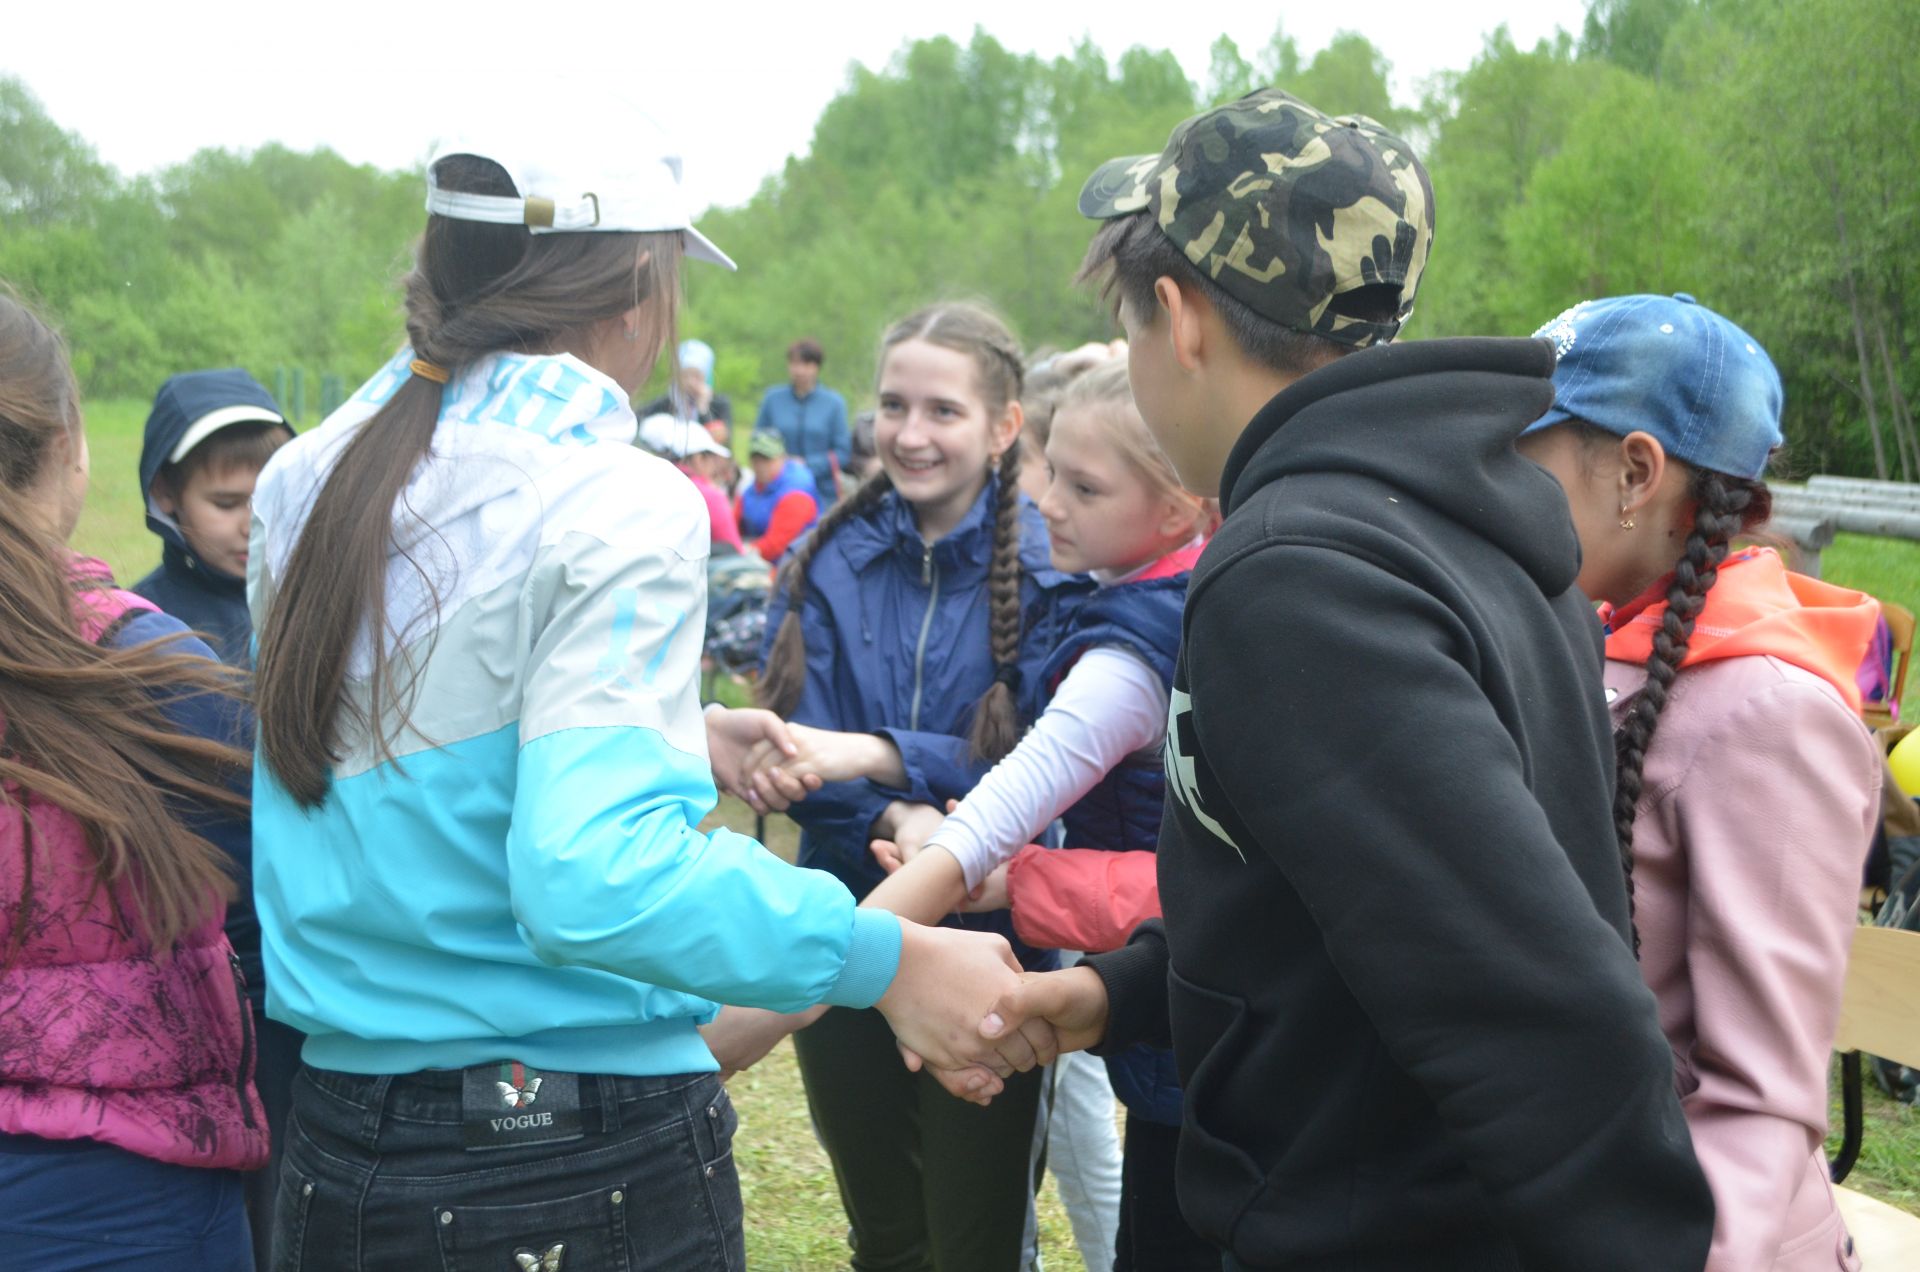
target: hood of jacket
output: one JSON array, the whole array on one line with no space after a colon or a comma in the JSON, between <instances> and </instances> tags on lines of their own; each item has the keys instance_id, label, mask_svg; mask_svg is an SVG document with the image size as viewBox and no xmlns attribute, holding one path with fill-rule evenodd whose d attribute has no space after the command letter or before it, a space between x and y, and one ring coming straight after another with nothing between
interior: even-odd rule
<instances>
[{"instance_id":1,"label":"hood of jacket","mask_svg":"<svg viewBox=\"0 0 1920 1272\"><path fill-rule=\"evenodd\" d=\"M1418 341L1369 347L1312 372L1276 395L1252 420L1229 455L1221 483L1222 511L1227 515L1266 485L1297 474L1349 473L1385 483L1481 534L1517 561L1549 597L1567 590L1578 573L1579 549L1564 493L1551 475L1516 452L1512 443L1552 402L1553 345L1545 340L1472 338Z\"/></svg>"},{"instance_id":2,"label":"hood of jacket","mask_svg":"<svg viewBox=\"0 0 1920 1272\"><path fill-rule=\"evenodd\" d=\"M240 367L183 373L170 377L157 393L145 425L139 468L140 487L145 504L147 526L163 542L163 555L169 567L189 569L210 582L225 585L237 592L244 590L244 579L224 572L201 560L191 549L174 518L160 509L153 495L154 481L177 447L197 424L224 416L226 423L271 422L285 423L285 418L264 389Z\"/></svg>"},{"instance_id":3,"label":"hood of jacket","mask_svg":"<svg viewBox=\"0 0 1920 1272\"><path fill-rule=\"evenodd\" d=\"M1685 668L1716 660L1750 656L1772 656L1811 673L1830 683L1855 712L1862 706L1857 673L1873 639L1880 614L1880 603L1871 596L1788 571L1772 548L1750 548L1734 554L1721 564L1715 583L1708 591L1681 666ZM1669 581L1665 579L1618 610L1601 609L1608 628L1606 655L1609 660L1643 665L1651 655L1654 637L1665 619Z\"/></svg>"}]
</instances>

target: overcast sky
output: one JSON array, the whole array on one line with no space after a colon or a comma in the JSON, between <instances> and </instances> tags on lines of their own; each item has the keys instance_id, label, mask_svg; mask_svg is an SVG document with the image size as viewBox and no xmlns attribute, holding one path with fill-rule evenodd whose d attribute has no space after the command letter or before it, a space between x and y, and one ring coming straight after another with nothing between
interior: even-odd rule
<instances>
[{"instance_id":1,"label":"overcast sky","mask_svg":"<svg viewBox=\"0 0 1920 1272\"><path fill-rule=\"evenodd\" d=\"M1205 82L1209 45L1224 32L1250 57L1270 38L1279 15L1307 58L1342 28L1360 29L1393 61L1395 99L1412 103L1422 80L1437 71L1466 67L1487 33L1503 22L1524 47L1562 27L1577 33L1586 8L1582 0L1383 0L1351 5L1279 5L1236 0L1169 12L1143 0L1066 4L1027 0L754 3L451 0L303 3L110 2L9 4L0 34L0 73L22 77L60 125L90 140L104 159L126 173L144 172L185 158L201 147L251 148L273 140L300 150L327 145L350 160L397 168L422 161L447 124L437 109L454 81L493 83L510 98L517 74L599 76L650 106L681 142L694 205L741 203L792 154L805 152L816 116L842 85L851 61L879 69L906 40L944 33L964 42L978 24L1011 49L1055 57L1088 35L1111 57L1133 44L1172 49L1196 84ZM565 119L565 103L528 102L529 107Z\"/></svg>"}]
</instances>

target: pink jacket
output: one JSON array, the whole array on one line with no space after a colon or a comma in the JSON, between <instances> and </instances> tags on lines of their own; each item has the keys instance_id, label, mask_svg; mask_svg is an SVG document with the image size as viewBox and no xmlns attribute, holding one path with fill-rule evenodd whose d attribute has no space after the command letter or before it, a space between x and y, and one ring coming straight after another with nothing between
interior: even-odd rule
<instances>
[{"instance_id":1,"label":"pink jacket","mask_svg":"<svg viewBox=\"0 0 1920 1272\"><path fill-rule=\"evenodd\" d=\"M166 958L156 958L119 918L137 903L125 881L109 895L95 888L90 852L81 825L61 808L30 799L33 902L17 959L0 974L0 1130L50 1139L93 1138L160 1161L190 1166L247 1169L266 1164L268 1145L265 1117L250 1083L238 965L223 933L220 906ZM17 795L0 807L0 951L12 944L27 846ZM104 589L87 594L79 609L84 631L95 642L123 612L154 607L130 593ZM105 573L96 563L82 563L87 574Z\"/></svg>"},{"instance_id":2,"label":"pink jacket","mask_svg":"<svg viewBox=\"0 0 1920 1272\"><path fill-rule=\"evenodd\" d=\"M1718 1209L1708 1272L1805 1272L1857 1267L1830 1188L1823 1144L1827 1126L1827 1074L1865 857L1879 811L1882 758L1845 692L1866 646L1877 607L1868 599L1787 576L1770 553L1728 562L1697 625L1697 647L1678 677L1648 753L1634 840L1636 902L1644 971L1674 1055L1676 1087ZM1646 681L1631 640L1610 640L1605 680L1617 726ZM1651 606L1641 619L1642 634L1659 615ZM1640 614L1630 607L1615 623L1630 623Z\"/></svg>"}]
</instances>

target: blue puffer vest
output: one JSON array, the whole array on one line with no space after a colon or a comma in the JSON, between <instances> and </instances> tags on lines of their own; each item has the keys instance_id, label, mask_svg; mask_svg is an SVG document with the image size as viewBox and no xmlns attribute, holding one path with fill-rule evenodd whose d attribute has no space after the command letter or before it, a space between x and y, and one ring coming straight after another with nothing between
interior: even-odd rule
<instances>
[{"instance_id":1,"label":"blue puffer vest","mask_svg":"<svg viewBox=\"0 0 1920 1272\"><path fill-rule=\"evenodd\" d=\"M997 484L991 480L954 531L929 546L921 540L909 504L889 491L875 507L841 525L812 557L801 615L807 665L805 690L791 717L797 724L886 735L897 745L910 780L904 789L883 788L869 781L830 783L789 810L802 829L798 864L828 870L862 898L885 876L869 852L871 822L894 799L945 807L947 800L964 798L991 766L972 757L966 740L976 704L995 679L989 634L988 582ZM1046 527L1036 508L1020 495L1022 638L1018 669L1023 686L1040 684L1043 663L1061 642L1073 612L1093 589L1089 580L1052 569ZM1056 964L1052 951L1035 951L1015 939L1007 913L950 917L961 926L996 931L1008 937L1025 966L1041 971ZM791 600L782 585L768 607L765 658Z\"/></svg>"},{"instance_id":2,"label":"blue puffer vest","mask_svg":"<svg viewBox=\"0 0 1920 1272\"><path fill-rule=\"evenodd\" d=\"M1120 647L1142 658L1171 689L1181 634L1181 619L1190 571L1102 588L1077 609L1066 638L1047 660L1040 683L1048 697L1082 654L1098 646ZM1159 755L1131 757L1114 768L1063 816L1067 847L1153 852L1158 844L1165 786L1164 768ZM1182 1096L1172 1050L1139 1045L1106 1060L1110 1079L1117 1096L1133 1114L1163 1125L1180 1125Z\"/></svg>"}]
</instances>

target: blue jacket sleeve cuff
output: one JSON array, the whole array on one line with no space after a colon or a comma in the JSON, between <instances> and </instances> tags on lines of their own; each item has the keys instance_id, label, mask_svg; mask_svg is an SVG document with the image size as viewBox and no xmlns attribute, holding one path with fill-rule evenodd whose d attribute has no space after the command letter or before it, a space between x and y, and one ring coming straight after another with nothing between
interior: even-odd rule
<instances>
[{"instance_id":1,"label":"blue jacket sleeve cuff","mask_svg":"<svg viewBox=\"0 0 1920 1272\"><path fill-rule=\"evenodd\" d=\"M902 940L900 920L888 911L856 908L853 913L853 928L841 974L822 1001L833 1006L864 1008L873 1006L891 984L898 968Z\"/></svg>"}]
</instances>

